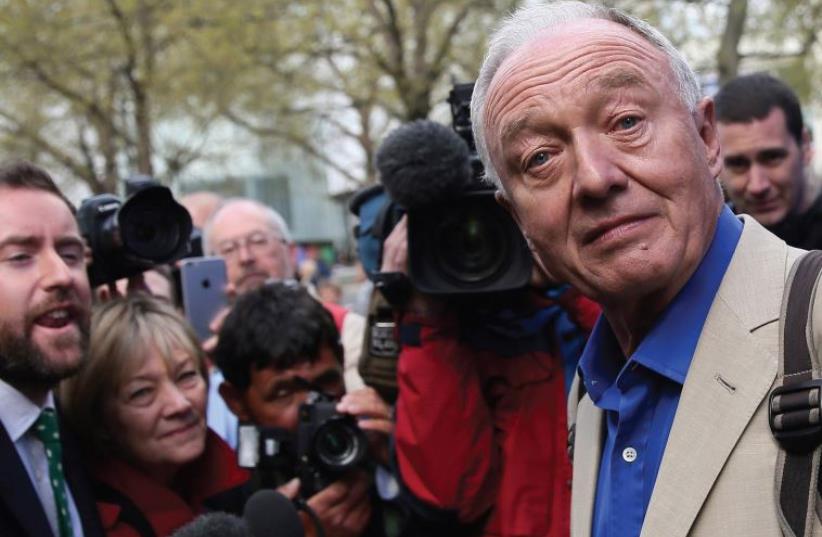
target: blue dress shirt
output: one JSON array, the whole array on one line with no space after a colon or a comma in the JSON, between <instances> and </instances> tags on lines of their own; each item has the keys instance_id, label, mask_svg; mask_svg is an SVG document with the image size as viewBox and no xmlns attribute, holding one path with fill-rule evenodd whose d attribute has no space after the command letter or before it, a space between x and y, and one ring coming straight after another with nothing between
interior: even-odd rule
<instances>
[{"instance_id":1,"label":"blue dress shirt","mask_svg":"<svg viewBox=\"0 0 822 537\"><path fill-rule=\"evenodd\" d=\"M595 405L604 411L606 428L597 486L592 531L592 537L639 536L676 411L681 391L704 323L744 227L726 206L720 214L714 237L709 248L697 269L683 288L668 306L631 356L626 360L605 317L600 316L580 360L579 368L585 386Z\"/></svg>"}]
</instances>

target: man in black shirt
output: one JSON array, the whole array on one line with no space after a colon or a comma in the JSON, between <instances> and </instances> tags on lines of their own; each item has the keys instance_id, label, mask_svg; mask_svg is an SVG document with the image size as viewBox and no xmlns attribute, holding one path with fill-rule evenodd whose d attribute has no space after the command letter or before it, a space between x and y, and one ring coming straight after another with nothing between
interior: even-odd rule
<instances>
[{"instance_id":1,"label":"man in black shirt","mask_svg":"<svg viewBox=\"0 0 822 537\"><path fill-rule=\"evenodd\" d=\"M749 214L790 245L807 249L822 248L822 199L813 180L810 166L813 153L809 132L804 126L799 101L794 92L783 82L765 73L756 73L735 78L722 87L715 98L719 137L724 161L724 170L719 176L736 212Z\"/></svg>"}]
</instances>

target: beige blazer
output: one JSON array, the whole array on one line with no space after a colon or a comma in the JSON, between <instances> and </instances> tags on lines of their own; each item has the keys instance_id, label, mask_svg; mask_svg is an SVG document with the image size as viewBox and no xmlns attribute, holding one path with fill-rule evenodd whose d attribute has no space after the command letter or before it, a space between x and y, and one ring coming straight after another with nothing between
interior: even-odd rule
<instances>
[{"instance_id":1,"label":"beige blazer","mask_svg":"<svg viewBox=\"0 0 822 537\"><path fill-rule=\"evenodd\" d=\"M685 536L726 537L779 537L781 533L777 518L774 481L778 446L772 437L768 424L767 397L776 378L778 367L780 309L785 282L793 262L803 252L789 247L746 215L742 235L707 317L689 370L642 528L641 537L681 537ZM586 395L579 403L574 447L571 533L573 537L590 537L595 492L603 438L603 414ZM822 320L822 300L817 300L812 316ZM822 321L812 335L815 343L822 342ZM822 536L822 526L816 519L813 534Z\"/></svg>"}]
</instances>

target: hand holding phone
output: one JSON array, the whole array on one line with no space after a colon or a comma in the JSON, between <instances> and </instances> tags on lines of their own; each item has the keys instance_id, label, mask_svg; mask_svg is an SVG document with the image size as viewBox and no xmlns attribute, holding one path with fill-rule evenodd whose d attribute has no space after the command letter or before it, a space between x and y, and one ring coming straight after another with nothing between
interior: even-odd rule
<instances>
[{"instance_id":1,"label":"hand holding phone","mask_svg":"<svg viewBox=\"0 0 822 537\"><path fill-rule=\"evenodd\" d=\"M212 335L209 326L216 315L227 306L226 286L227 280L225 261L220 257L200 257L184 259L180 265L180 279L182 302L185 315L201 342L206 340Z\"/></svg>"}]
</instances>

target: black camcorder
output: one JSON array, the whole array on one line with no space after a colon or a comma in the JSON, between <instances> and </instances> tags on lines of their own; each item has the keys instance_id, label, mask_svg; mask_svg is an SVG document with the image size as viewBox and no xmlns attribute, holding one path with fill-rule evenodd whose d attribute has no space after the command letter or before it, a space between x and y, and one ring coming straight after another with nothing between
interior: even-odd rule
<instances>
[{"instance_id":1,"label":"black camcorder","mask_svg":"<svg viewBox=\"0 0 822 537\"><path fill-rule=\"evenodd\" d=\"M473 83L455 85L448 99L452 115L452 129L429 121L418 121L406 124L390 133L377 152L377 166L382 184L364 189L351 200L351 211L361 218L357 230L359 254L367 274L373 279L379 280L381 244L403 213L408 214L408 250L411 282L418 291L434 295L473 295L511 291L526 286L531 276L532 257L521 232L511 217L495 200L495 188L482 181L483 168L475 149L470 120L470 105Z\"/></svg>"},{"instance_id":2,"label":"black camcorder","mask_svg":"<svg viewBox=\"0 0 822 537\"><path fill-rule=\"evenodd\" d=\"M92 251L92 260L88 270L90 285L96 286L136 275L161 264L170 263L190 254L192 231L192 220L187 210L174 199L170 189L147 177L137 177L127 180L127 198L123 201L113 194L101 194L84 200L78 209L77 217L80 230Z\"/></svg>"},{"instance_id":3,"label":"black camcorder","mask_svg":"<svg viewBox=\"0 0 822 537\"><path fill-rule=\"evenodd\" d=\"M453 130L468 144L471 179L454 199L408 210L408 234L411 281L422 291L433 294L481 293L506 291L523 287L529 282L532 266L532 258L521 232L509 214L495 201L495 189L482 181L483 167L475 149L470 116L470 104L474 83L456 84L449 94Z\"/></svg>"},{"instance_id":4,"label":"black camcorder","mask_svg":"<svg viewBox=\"0 0 822 537\"><path fill-rule=\"evenodd\" d=\"M337 413L335 400L318 392L310 392L306 401L299 407L297 431L293 433L281 428L260 427L241 423L238 438L238 463L241 467L258 470L262 487L274 488L294 477L300 477L300 497L309 498L354 468L363 465L368 451L367 439L353 416Z\"/></svg>"}]
</instances>

